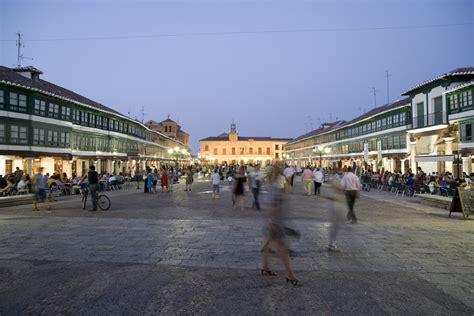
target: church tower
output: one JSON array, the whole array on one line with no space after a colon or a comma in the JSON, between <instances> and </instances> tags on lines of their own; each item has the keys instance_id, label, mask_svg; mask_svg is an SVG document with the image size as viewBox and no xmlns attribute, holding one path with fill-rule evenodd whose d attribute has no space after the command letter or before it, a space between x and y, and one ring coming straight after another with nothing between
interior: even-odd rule
<instances>
[{"instance_id":1,"label":"church tower","mask_svg":"<svg viewBox=\"0 0 474 316\"><path fill-rule=\"evenodd\" d=\"M238 139L238 133L236 128L236 124L233 122L232 122L229 135L229 141L237 141Z\"/></svg>"}]
</instances>

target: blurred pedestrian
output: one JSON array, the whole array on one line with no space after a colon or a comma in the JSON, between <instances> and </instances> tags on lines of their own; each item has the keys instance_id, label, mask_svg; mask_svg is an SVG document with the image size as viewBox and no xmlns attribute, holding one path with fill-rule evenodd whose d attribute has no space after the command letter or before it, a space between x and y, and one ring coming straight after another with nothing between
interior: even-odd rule
<instances>
[{"instance_id":1,"label":"blurred pedestrian","mask_svg":"<svg viewBox=\"0 0 474 316\"><path fill-rule=\"evenodd\" d=\"M244 190L244 183L246 182L245 171L243 166L241 166L236 174L234 179L235 181L234 194L235 192L235 203L234 207L239 207L243 212L244 208L245 201Z\"/></svg>"},{"instance_id":2,"label":"blurred pedestrian","mask_svg":"<svg viewBox=\"0 0 474 316\"><path fill-rule=\"evenodd\" d=\"M33 210L35 211L39 211L37 205L39 202L46 201L46 208L50 210L50 206L47 197L47 182L48 178L44 175L43 176L42 172L45 168L41 167L38 169L38 173L34 175L33 180L34 189L35 195L33 202Z\"/></svg>"},{"instance_id":3,"label":"blurred pedestrian","mask_svg":"<svg viewBox=\"0 0 474 316\"><path fill-rule=\"evenodd\" d=\"M167 193L168 189L168 182L169 184L168 177L168 172L165 166L162 166L161 175L161 180L160 178L162 193L166 191Z\"/></svg>"},{"instance_id":4,"label":"blurred pedestrian","mask_svg":"<svg viewBox=\"0 0 474 316\"><path fill-rule=\"evenodd\" d=\"M217 168L216 167L211 175L211 179L213 190L212 199L218 199L219 197L220 189L220 185L221 177Z\"/></svg>"},{"instance_id":5,"label":"blurred pedestrian","mask_svg":"<svg viewBox=\"0 0 474 316\"><path fill-rule=\"evenodd\" d=\"M341 181L341 183L345 192L348 207L347 220L353 224L357 224L357 218L354 211L354 207L355 201L358 196L358 191L360 191L361 187L359 178L352 172L352 167L349 166L346 172Z\"/></svg>"},{"instance_id":6,"label":"blurred pedestrian","mask_svg":"<svg viewBox=\"0 0 474 316\"><path fill-rule=\"evenodd\" d=\"M173 191L174 177L174 169L171 165L168 170L168 191L171 192Z\"/></svg>"},{"instance_id":7,"label":"blurred pedestrian","mask_svg":"<svg viewBox=\"0 0 474 316\"><path fill-rule=\"evenodd\" d=\"M192 184L194 180L193 177L193 171L191 166L189 166L186 171L185 176L186 174L185 191L191 191Z\"/></svg>"},{"instance_id":8,"label":"blurred pedestrian","mask_svg":"<svg viewBox=\"0 0 474 316\"><path fill-rule=\"evenodd\" d=\"M340 182L336 181L330 181L325 192L324 198L329 199L329 214L330 222L328 230L328 243L327 247L326 247L328 251L337 252L341 251L337 248L336 241L337 233L344 218L343 214L343 209L344 191L342 186Z\"/></svg>"},{"instance_id":9,"label":"blurred pedestrian","mask_svg":"<svg viewBox=\"0 0 474 316\"><path fill-rule=\"evenodd\" d=\"M262 180L261 179L261 175L259 171L259 166L257 165L252 172L251 176L252 182L252 191L254 199L253 203L253 207L254 207L258 210L260 210L259 194Z\"/></svg>"},{"instance_id":10,"label":"blurred pedestrian","mask_svg":"<svg viewBox=\"0 0 474 316\"><path fill-rule=\"evenodd\" d=\"M314 195L319 195L320 197L320 191L324 176L320 168L316 168L313 172L314 190Z\"/></svg>"},{"instance_id":11,"label":"blurred pedestrian","mask_svg":"<svg viewBox=\"0 0 474 316\"><path fill-rule=\"evenodd\" d=\"M309 166L306 166L303 172L302 177L303 184L305 192L305 195L310 196L312 192L311 187L313 180L313 173Z\"/></svg>"},{"instance_id":12,"label":"blurred pedestrian","mask_svg":"<svg viewBox=\"0 0 474 316\"><path fill-rule=\"evenodd\" d=\"M284 221L284 208L282 207L284 195L284 189L279 184L281 177L285 180L282 168L278 165L274 165L267 174L267 182L266 189L268 192L265 197L263 208L267 219L264 228L264 242L261 250L262 254L262 265L261 274L264 275L276 276L276 273L271 270L271 247L273 243L277 248L277 252L286 270L286 281L296 286L298 281L290 265L289 250L285 235L286 237L286 231Z\"/></svg>"}]
</instances>

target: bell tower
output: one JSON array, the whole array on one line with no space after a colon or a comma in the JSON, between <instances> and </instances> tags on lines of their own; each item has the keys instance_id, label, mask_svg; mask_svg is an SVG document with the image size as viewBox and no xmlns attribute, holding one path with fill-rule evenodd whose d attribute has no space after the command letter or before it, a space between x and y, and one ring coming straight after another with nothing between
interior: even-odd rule
<instances>
[{"instance_id":1,"label":"bell tower","mask_svg":"<svg viewBox=\"0 0 474 316\"><path fill-rule=\"evenodd\" d=\"M236 125L233 120L230 128L229 139L231 141L237 141L238 139L238 133L236 127Z\"/></svg>"}]
</instances>

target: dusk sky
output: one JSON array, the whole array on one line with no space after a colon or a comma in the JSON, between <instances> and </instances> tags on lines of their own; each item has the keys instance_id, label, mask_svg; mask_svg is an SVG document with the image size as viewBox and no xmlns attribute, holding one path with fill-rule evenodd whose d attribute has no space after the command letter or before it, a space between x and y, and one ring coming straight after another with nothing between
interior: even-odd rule
<instances>
[{"instance_id":1,"label":"dusk sky","mask_svg":"<svg viewBox=\"0 0 474 316\"><path fill-rule=\"evenodd\" d=\"M231 1L84 1L0 0L0 64L11 67L16 64L15 33L22 32L25 42L24 55L35 60L25 59L22 64L35 66L44 72L43 79L62 86L119 111L141 120L140 107L145 107L145 119L163 120L169 114L190 134L193 153L197 152L199 139L227 132L233 118L240 134L246 136L295 137L331 119L351 119L374 107L374 99L370 87L377 88L377 105L385 105L387 98L385 71L390 71L390 101L398 100L401 92L421 82L458 67L474 66L474 0L340 1ZM198 33L225 33L203 35ZM266 31L296 31L292 32L270 32Z\"/></svg>"}]
</instances>

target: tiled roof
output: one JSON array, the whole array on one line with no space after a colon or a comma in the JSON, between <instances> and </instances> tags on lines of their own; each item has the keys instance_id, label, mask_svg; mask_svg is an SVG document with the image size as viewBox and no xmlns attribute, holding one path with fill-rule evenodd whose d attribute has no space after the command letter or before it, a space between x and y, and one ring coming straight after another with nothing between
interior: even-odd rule
<instances>
[{"instance_id":1,"label":"tiled roof","mask_svg":"<svg viewBox=\"0 0 474 316\"><path fill-rule=\"evenodd\" d=\"M40 70L32 66L25 66L23 67L17 67L12 70L14 70L18 72L30 72L39 74L43 74L44 73Z\"/></svg>"},{"instance_id":2,"label":"tiled roof","mask_svg":"<svg viewBox=\"0 0 474 316\"><path fill-rule=\"evenodd\" d=\"M250 140L261 141L283 141L287 142L291 140L291 138L283 138L263 137L256 137L240 136L239 134L238 139L240 141L246 141ZM201 141L225 141L229 139L228 134L224 133L223 134L213 137L208 137L204 139L199 140Z\"/></svg>"},{"instance_id":3,"label":"tiled roof","mask_svg":"<svg viewBox=\"0 0 474 316\"><path fill-rule=\"evenodd\" d=\"M445 94L448 93L464 88L469 86L474 85L474 80L473 80L463 83L457 85L444 92Z\"/></svg>"},{"instance_id":4,"label":"tiled roof","mask_svg":"<svg viewBox=\"0 0 474 316\"><path fill-rule=\"evenodd\" d=\"M33 90L54 96L81 103L90 107L114 113L124 117L124 115L106 106L78 94L72 91L56 85L47 81L41 79L35 80L27 78L19 74L11 68L0 66L0 83L10 84L11 85ZM27 67L22 67L20 71L31 71L30 67L37 70L36 68L29 66Z\"/></svg>"},{"instance_id":5,"label":"tiled roof","mask_svg":"<svg viewBox=\"0 0 474 316\"><path fill-rule=\"evenodd\" d=\"M319 128L308 133L302 135L293 139L290 143L294 143L304 139L312 137L332 131L351 125L387 111L397 108L401 106L409 104L412 98L406 98L404 99L395 101L395 102L384 105L373 109L349 121L344 121L342 120L334 122L330 127L326 128Z\"/></svg>"},{"instance_id":6,"label":"tiled roof","mask_svg":"<svg viewBox=\"0 0 474 316\"><path fill-rule=\"evenodd\" d=\"M474 76L474 67L465 67L461 68L458 68L443 74L433 79L425 81L408 90L407 90L400 95L408 95L411 93L436 81L450 77L461 76L467 76L471 75Z\"/></svg>"},{"instance_id":7,"label":"tiled roof","mask_svg":"<svg viewBox=\"0 0 474 316\"><path fill-rule=\"evenodd\" d=\"M333 124L329 127L323 128L321 127L297 137L291 140L291 143L293 143L303 139L309 138L320 134L328 132L338 128L342 126L347 122L343 120L339 120L332 123L330 124Z\"/></svg>"}]
</instances>

